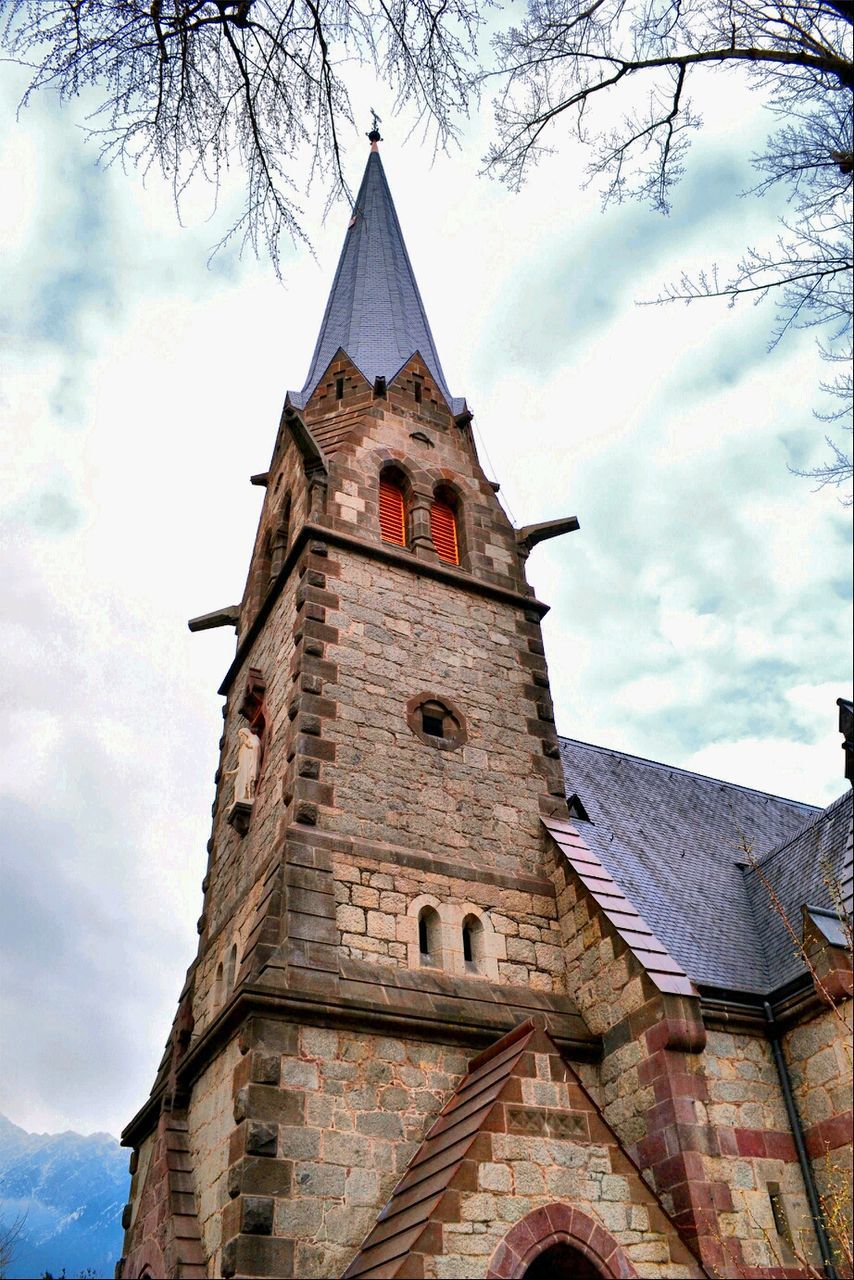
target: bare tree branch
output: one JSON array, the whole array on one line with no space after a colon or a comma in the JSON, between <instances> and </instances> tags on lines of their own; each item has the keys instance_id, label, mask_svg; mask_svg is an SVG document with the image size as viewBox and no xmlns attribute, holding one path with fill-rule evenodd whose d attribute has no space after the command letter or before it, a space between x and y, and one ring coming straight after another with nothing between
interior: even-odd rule
<instances>
[{"instance_id":1,"label":"bare tree branch","mask_svg":"<svg viewBox=\"0 0 854 1280\"><path fill-rule=\"evenodd\" d=\"M753 162L761 178L752 193L760 195L778 184L787 191L790 211L774 249L750 248L724 278L714 268L692 279L686 274L663 290L657 302L719 297L760 301L772 294L777 302L772 348L794 327L821 328L825 359L847 349L852 327L852 177L854 170L852 119L854 5L833 0L598 0L529 0L524 19L495 39L498 67L489 74L503 85L497 105L498 136L485 159L486 169L517 189L563 120L591 151L590 178L602 184L604 202L635 196L667 213L673 187L683 174L689 135L703 123L694 112L688 90L699 67L741 76L763 90L765 101L782 125ZM824 484L845 483L852 473L847 455L832 440L830 462L807 474ZM850 391L837 382L834 394L850 406ZM614 107L622 108L622 121L613 125ZM846 415L844 408L830 416L834 422Z\"/></svg>"},{"instance_id":2,"label":"bare tree branch","mask_svg":"<svg viewBox=\"0 0 854 1280\"><path fill-rule=\"evenodd\" d=\"M102 159L148 170L153 164L171 181L178 211L192 178L202 175L219 192L226 169L239 163L246 177L244 208L220 243L235 237L270 254L278 272L282 237L306 241L297 192L316 175L325 183L329 200L348 193L342 162L341 127L354 124L344 73L347 62L367 62L391 85L400 103L414 103L441 147L451 141L475 91L475 43L483 16L470 0L105 0L93 4L64 0L5 0L0 37L9 57L31 70L22 106L40 89L53 89L64 102L88 90L101 96L87 127L100 144Z\"/></svg>"}]
</instances>

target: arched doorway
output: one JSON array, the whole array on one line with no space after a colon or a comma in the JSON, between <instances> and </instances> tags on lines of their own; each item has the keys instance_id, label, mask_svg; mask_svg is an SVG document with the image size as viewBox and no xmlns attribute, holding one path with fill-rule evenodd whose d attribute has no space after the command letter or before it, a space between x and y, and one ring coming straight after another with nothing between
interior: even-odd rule
<instances>
[{"instance_id":1,"label":"arched doorway","mask_svg":"<svg viewBox=\"0 0 854 1280\"><path fill-rule=\"evenodd\" d=\"M602 1274L589 1258L570 1245L560 1242L552 1245L537 1256L525 1270L523 1280L601 1280Z\"/></svg>"},{"instance_id":2,"label":"arched doorway","mask_svg":"<svg viewBox=\"0 0 854 1280\"><path fill-rule=\"evenodd\" d=\"M615 1280L637 1280L637 1271L616 1238L590 1216L577 1208L555 1201L532 1211L510 1228L493 1253L487 1270L487 1280Z\"/></svg>"}]
</instances>

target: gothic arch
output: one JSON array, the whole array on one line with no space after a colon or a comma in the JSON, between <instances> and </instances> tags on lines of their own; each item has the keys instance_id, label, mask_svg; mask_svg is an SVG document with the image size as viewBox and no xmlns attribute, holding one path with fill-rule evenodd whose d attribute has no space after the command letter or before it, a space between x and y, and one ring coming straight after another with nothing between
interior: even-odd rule
<instances>
[{"instance_id":1,"label":"gothic arch","mask_svg":"<svg viewBox=\"0 0 854 1280\"><path fill-rule=\"evenodd\" d=\"M433 484L437 473L424 467L416 458L400 449L392 449L388 447L377 447L370 452L377 477L387 471L395 470L402 474L409 489L409 496L419 493L426 495L432 492Z\"/></svg>"},{"instance_id":2,"label":"gothic arch","mask_svg":"<svg viewBox=\"0 0 854 1280\"><path fill-rule=\"evenodd\" d=\"M524 1280L529 1267L542 1255L556 1246L566 1245L587 1261L604 1280L635 1280L637 1273L629 1259L614 1237L591 1217L580 1210L564 1204L554 1203L533 1211L514 1225L497 1247L490 1260L486 1280Z\"/></svg>"}]
</instances>

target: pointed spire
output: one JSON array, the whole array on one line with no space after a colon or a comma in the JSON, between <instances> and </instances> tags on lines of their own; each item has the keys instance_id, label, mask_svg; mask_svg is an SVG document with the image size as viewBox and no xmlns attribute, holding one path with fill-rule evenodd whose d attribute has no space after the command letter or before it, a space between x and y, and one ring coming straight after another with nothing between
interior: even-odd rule
<instances>
[{"instance_id":1,"label":"pointed spire","mask_svg":"<svg viewBox=\"0 0 854 1280\"><path fill-rule=\"evenodd\" d=\"M372 145L361 185L357 196L306 381L300 394L289 393L290 402L300 408L306 404L337 351L342 349L372 385L379 376L389 383L417 351L455 414L464 408L464 400L450 396L411 265L379 153L379 119L374 112L373 126L367 137Z\"/></svg>"}]
</instances>

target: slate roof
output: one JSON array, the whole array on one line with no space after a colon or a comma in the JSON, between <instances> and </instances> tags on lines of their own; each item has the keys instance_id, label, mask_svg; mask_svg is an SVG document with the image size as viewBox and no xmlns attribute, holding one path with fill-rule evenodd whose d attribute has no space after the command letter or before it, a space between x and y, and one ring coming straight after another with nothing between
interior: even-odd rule
<instances>
[{"instance_id":1,"label":"slate roof","mask_svg":"<svg viewBox=\"0 0 854 1280\"><path fill-rule=\"evenodd\" d=\"M845 795L825 810L619 752L565 738L559 741L568 795L577 794L591 821L574 820L583 838L669 951L696 983L764 995L803 971L785 927L771 906L759 876L749 869L748 848L774 888L799 935L802 903L829 908L834 906L819 865L825 860L851 889L851 793Z\"/></svg>"},{"instance_id":2,"label":"slate roof","mask_svg":"<svg viewBox=\"0 0 854 1280\"><path fill-rule=\"evenodd\" d=\"M454 413L464 410L465 400L450 395L441 366L378 151L371 151L353 210L306 381L301 393L289 392L289 401L299 408L304 407L338 350L343 350L371 384L379 375L389 383L417 351Z\"/></svg>"},{"instance_id":3,"label":"slate roof","mask_svg":"<svg viewBox=\"0 0 854 1280\"><path fill-rule=\"evenodd\" d=\"M846 910L850 915L852 907L852 795L850 791L824 810L813 823L759 860L756 867L744 868L743 874L758 936L771 973L779 985L797 976L803 967L789 934L777 911L768 909L770 884L800 938L803 904L828 909L834 906L826 881L828 874L838 881ZM833 918L839 926L838 913L832 912Z\"/></svg>"}]
</instances>

